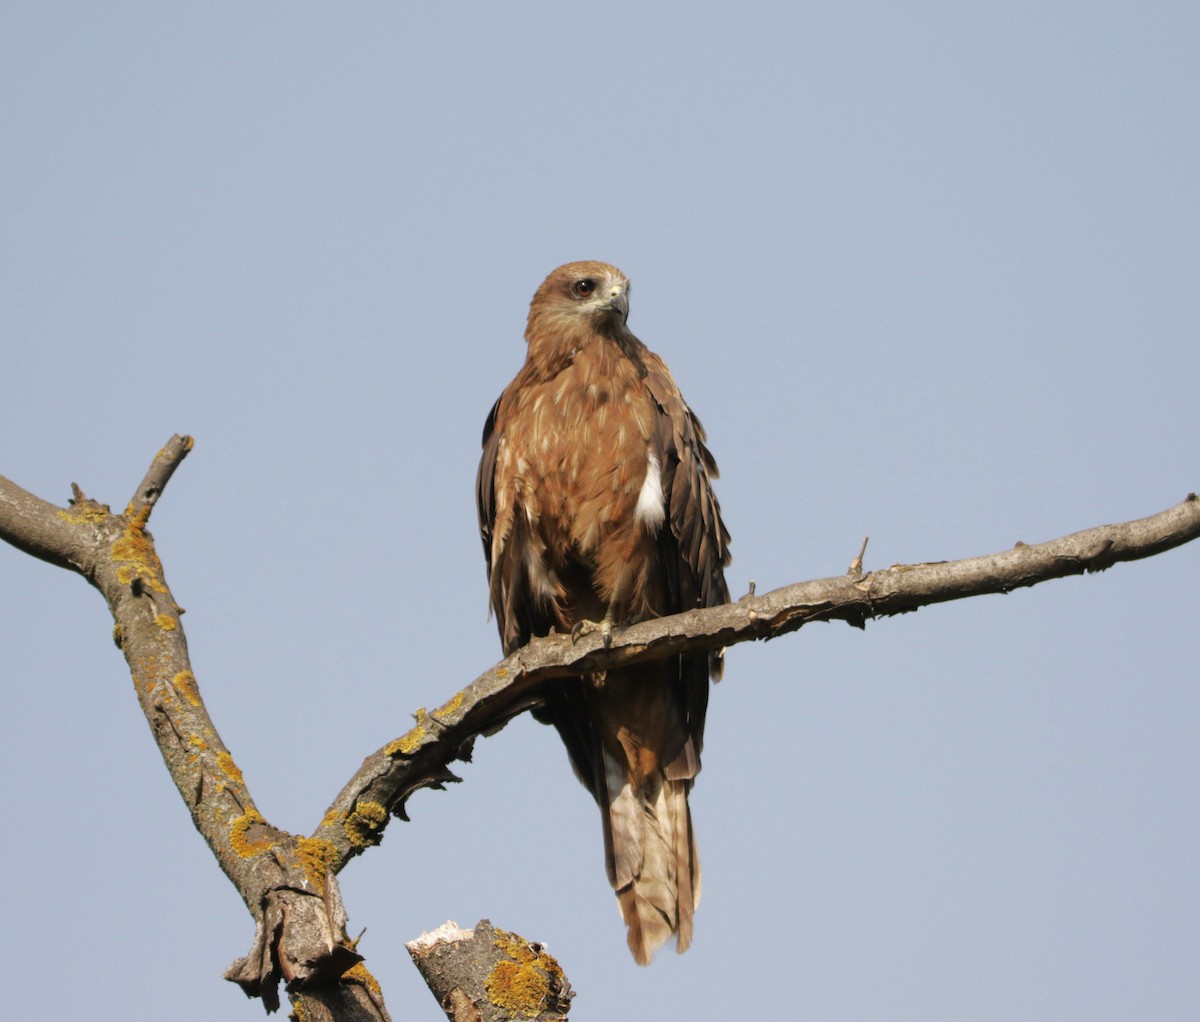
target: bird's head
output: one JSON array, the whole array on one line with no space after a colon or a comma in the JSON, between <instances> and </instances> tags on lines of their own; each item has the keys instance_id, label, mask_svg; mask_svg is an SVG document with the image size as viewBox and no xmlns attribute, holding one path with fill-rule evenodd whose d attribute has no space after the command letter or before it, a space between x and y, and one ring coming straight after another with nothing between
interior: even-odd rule
<instances>
[{"instance_id":1,"label":"bird's head","mask_svg":"<svg viewBox=\"0 0 1200 1022\"><path fill-rule=\"evenodd\" d=\"M531 302L526 336L532 343L535 336L546 333L560 336L592 333L613 337L624 330L629 311L628 298L630 286L628 278L616 267L602 262L584 261L565 264L552 271L536 292Z\"/></svg>"}]
</instances>

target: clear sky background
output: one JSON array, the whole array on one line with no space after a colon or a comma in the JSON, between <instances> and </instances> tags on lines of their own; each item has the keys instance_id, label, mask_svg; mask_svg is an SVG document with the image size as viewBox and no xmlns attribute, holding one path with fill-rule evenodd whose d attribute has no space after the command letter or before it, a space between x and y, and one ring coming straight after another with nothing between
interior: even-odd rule
<instances>
[{"instance_id":1,"label":"clear sky background","mask_svg":"<svg viewBox=\"0 0 1200 1022\"><path fill-rule=\"evenodd\" d=\"M612 260L634 280L631 328L665 359L710 433L732 545L734 594L843 572L868 533L867 567L973 556L1160 511L1200 486L1200 6L1187 2L477 4L5 2L0 22L0 472L61 505L71 484L122 507L157 449L175 431L197 438L152 521L208 706L270 822L307 833L364 756L409 728L412 710L442 702L499 658L472 501L482 419L524 357L523 322L534 287L559 262ZM852 628L822 624L771 644L733 648L710 710L703 773L691 798L705 878L693 950L635 967L604 875L599 818L552 730L524 718L479 744L460 786L415 796L411 816L341 876L352 928L397 1020L441 1018L402 944L449 917L466 926L483 917L549 944L579 992L572 1018L605 1019L1193 1020L1200 1000L1200 600L1200 545L1106 572ZM79 578L0 548L5 1009L12 1018L255 1020L262 1008L219 977L252 940L251 920L192 827L140 716L103 601Z\"/></svg>"}]
</instances>

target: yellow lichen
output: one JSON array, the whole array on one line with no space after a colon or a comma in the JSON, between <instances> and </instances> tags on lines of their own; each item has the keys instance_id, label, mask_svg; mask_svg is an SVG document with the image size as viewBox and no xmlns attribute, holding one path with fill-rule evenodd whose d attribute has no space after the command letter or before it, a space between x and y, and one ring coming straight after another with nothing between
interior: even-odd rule
<instances>
[{"instance_id":1,"label":"yellow lichen","mask_svg":"<svg viewBox=\"0 0 1200 1022\"><path fill-rule=\"evenodd\" d=\"M536 961L538 956L523 938L518 935L496 928L495 933L494 945L502 950L517 962L521 964L528 964Z\"/></svg>"},{"instance_id":2,"label":"yellow lichen","mask_svg":"<svg viewBox=\"0 0 1200 1022\"><path fill-rule=\"evenodd\" d=\"M61 509L56 512L58 517L72 524L97 523L105 521L109 517L110 511L108 507L93 501L88 501L72 506L72 509Z\"/></svg>"},{"instance_id":3,"label":"yellow lichen","mask_svg":"<svg viewBox=\"0 0 1200 1022\"><path fill-rule=\"evenodd\" d=\"M230 833L230 844L235 853L242 858L253 858L270 848L275 843L269 836L255 840L249 839L249 832L252 827L259 826L264 827L268 826L262 816L255 809L251 809L233 821Z\"/></svg>"},{"instance_id":4,"label":"yellow lichen","mask_svg":"<svg viewBox=\"0 0 1200 1022\"><path fill-rule=\"evenodd\" d=\"M124 638L122 626L119 624L115 624L112 631L112 636L114 643L118 649L123 649L124 642Z\"/></svg>"},{"instance_id":5,"label":"yellow lichen","mask_svg":"<svg viewBox=\"0 0 1200 1022\"><path fill-rule=\"evenodd\" d=\"M501 961L494 966L485 980L484 989L491 1003L508 1012L534 1018L539 1014L549 992L549 984L545 975L531 966L508 961Z\"/></svg>"},{"instance_id":6,"label":"yellow lichen","mask_svg":"<svg viewBox=\"0 0 1200 1022\"><path fill-rule=\"evenodd\" d=\"M464 698L463 693L459 692L446 703L435 711L435 716L441 717L450 715L456 712L461 706Z\"/></svg>"},{"instance_id":7,"label":"yellow lichen","mask_svg":"<svg viewBox=\"0 0 1200 1022\"><path fill-rule=\"evenodd\" d=\"M427 714L424 708L420 708L416 713L417 724L404 735L390 743L384 749L386 755L393 757L398 754L405 755L411 755L420 747L426 737L427 731L425 724Z\"/></svg>"},{"instance_id":8,"label":"yellow lichen","mask_svg":"<svg viewBox=\"0 0 1200 1022\"><path fill-rule=\"evenodd\" d=\"M175 619L167 615L161 613L156 615L155 620L156 624L164 631L174 630L177 626Z\"/></svg>"},{"instance_id":9,"label":"yellow lichen","mask_svg":"<svg viewBox=\"0 0 1200 1022\"><path fill-rule=\"evenodd\" d=\"M367 988L371 993L377 997L381 995L381 988L377 980L367 969L363 963L359 962L344 973L342 977L358 982Z\"/></svg>"},{"instance_id":10,"label":"yellow lichen","mask_svg":"<svg viewBox=\"0 0 1200 1022\"><path fill-rule=\"evenodd\" d=\"M190 735L187 740L191 745L202 751L207 750L209 746L207 742L204 739L197 735Z\"/></svg>"},{"instance_id":11,"label":"yellow lichen","mask_svg":"<svg viewBox=\"0 0 1200 1022\"><path fill-rule=\"evenodd\" d=\"M332 865L337 859L336 847L330 841L304 837L298 837L296 842L297 858L309 882L318 894L324 894L326 877Z\"/></svg>"},{"instance_id":12,"label":"yellow lichen","mask_svg":"<svg viewBox=\"0 0 1200 1022\"><path fill-rule=\"evenodd\" d=\"M554 958L544 952L536 951L517 935L496 929L495 945L507 954L511 960L497 962L484 982L484 989L491 1003L511 1014L534 1018L542 1011L550 995L552 979L561 979L561 970Z\"/></svg>"},{"instance_id":13,"label":"yellow lichen","mask_svg":"<svg viewBox=\"0 0 1200 1022\"><path fill-rule=\"evenodd\" d=\"M201 701L197 684L194 674L188 669L177 673L172 679L172 685L187 701L192 707L200 707ZM238 780L242 775L238 771Z\"/></svg>"},{"instance_id":14,"label":"yellow lichen","mask_svg":"<svg viewBox=\"0 0 1200 1022\"><path fill-rule=\"evenodd\" d=\"M361 848L378 843L379 839L375 834L386 825L388 813L384 806L378 803L369 801L361 801L356 803L343 825L346 836L351 845L356 848Z\"/></svg>"},{"instance_id":15,"label":"yellow lichen","mask_svg":"<svg viewBox=\"0 0 1200 1022\"><path fill-rule=\"evenodd\" d=\"M237 766L230 753L226 751L222 751L217 756L217 762L219 767L225 775L235 782L243 783L243 776L242 771Z\"/></svg>"},{"instance_id":16,"label":"yellow lichen","mask_svg":"<svg viewBox=\"0 0 1200 1022\"><path fill-rule=\"evenodd\" d=\"M144 530L145 526L148 521L152 507L149 503L144 504L135 512L132 501L127 506L124 516L129 523L130 527L139 531Z\"/></svg>"},{"instance_id":17,"label":"yellow lichen","mask_svg":"<svg viewBox=\"0 0 1200 1022\"><path fill-rule=\"evenodd\" d=\"M117 573L118 579L122 584L130 584L136 579L158 592L168 592L162 581L162 566L149 535L143 527L150 511L147 505L136 515L128 519L124 532L113 543L110 549L110 555L114 563L119 565Z\"/></svg>"}]
</instances>

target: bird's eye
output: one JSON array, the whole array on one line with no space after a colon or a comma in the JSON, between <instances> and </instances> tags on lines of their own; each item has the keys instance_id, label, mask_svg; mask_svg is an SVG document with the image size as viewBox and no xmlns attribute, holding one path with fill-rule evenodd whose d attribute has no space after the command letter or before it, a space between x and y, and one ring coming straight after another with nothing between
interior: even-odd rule
<instances>
[{"instance_id":1,"label":"bird's eye","mask_svg":"<svg viewBox=\"0 0 1200 1022\"><path fill-rule=\"evenodd\" d=\"M578 281L574 284L573 289L574 293L580 297L586 297L590 295L595 291L596 285L594 280L585 278Z\"/></svg>"}]
</instances>

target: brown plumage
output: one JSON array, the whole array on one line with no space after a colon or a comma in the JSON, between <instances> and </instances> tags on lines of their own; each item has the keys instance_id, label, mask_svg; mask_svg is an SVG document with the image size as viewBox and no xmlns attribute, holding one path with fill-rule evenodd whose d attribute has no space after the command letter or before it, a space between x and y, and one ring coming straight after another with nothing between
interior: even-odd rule
<instances>
[{"instance_id":1,"label":"brown plumage","mask_svg":"<svg viewBox=\"0 0 1200 1022\"><path fill-rule=\"evenodd\" d=\"M534 295L527 322L527 361L493 407L485 426L477 487L480 527L489 574L491 601L506 654L552 629L567 633L582 622L599 622L607 637L610 627L729 601L722 569L729 563L728 538L710 482L718 474L700 423L687 407L664 362L627 330L629 280L613 265L579 261L553 270ZM699 770L709 676L719 677L720 655L692 654L552 684L536 717L558 728L577 774L601 808L607 871L628 929L629 948L641 965L674 933L680 953L688 947L700 891L700 869L686 796Z\"/></svg>"}]
</instances>

